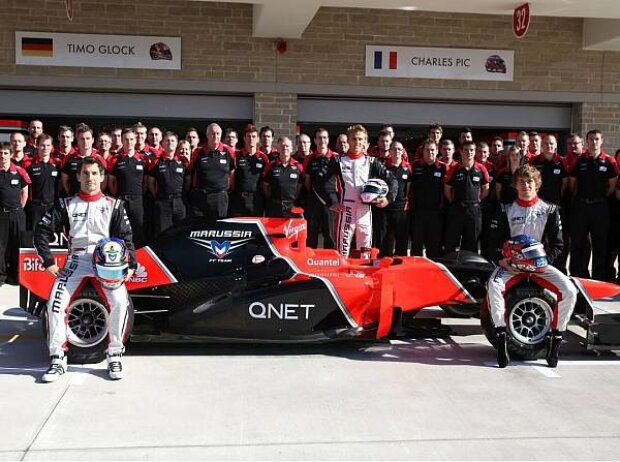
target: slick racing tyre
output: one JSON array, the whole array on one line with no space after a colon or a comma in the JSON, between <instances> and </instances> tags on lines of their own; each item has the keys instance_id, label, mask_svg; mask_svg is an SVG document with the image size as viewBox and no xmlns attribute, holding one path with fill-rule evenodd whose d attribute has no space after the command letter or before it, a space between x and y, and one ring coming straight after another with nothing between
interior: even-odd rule
<instances>
[{"instance_id":1,"label":"slick racing tyre","mask_svg":"<svg viewBox=\"0 0 620 462\"><path fill-rule=\"evenodd\" d=\"M83 290L70 304L67 314L67 337L69 348L67 358L70 363L85 364L99 363L105 359L108 342L109 318L109 312L104 302L92 286ZM133 305L130 298L128 310L128 317L127 332L131 332L134 321L134 314ZM47 336L47 310L45 310L42 317L44 332Z\"/></svg>"},{"instance_id":2,"label":"slick racing tyre","mask_svg":"<svg viewBox=\"0 0 620 462\"><path fill-rule=\"evenodd\" d=\"M548 335L551 329L555 300L545 291L537 287L519 287L508 292L506 298L506 329L508 333L508 347L509 353L513 359L531 360L545 357L548 345ZM495 347L495 329L492 322L486 299L481 306L481 323L484 334L490 343Z\"/></svg>"}]
</instances>

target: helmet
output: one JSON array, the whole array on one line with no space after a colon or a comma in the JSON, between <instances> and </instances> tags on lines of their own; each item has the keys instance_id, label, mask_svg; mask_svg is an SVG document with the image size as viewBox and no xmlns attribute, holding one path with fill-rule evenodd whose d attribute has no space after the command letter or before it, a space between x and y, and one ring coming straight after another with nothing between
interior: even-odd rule
<instances>
[{"instance_id":1,"label":"helmet","mask_svg":"<svg viewBox=\"0 0 620 462\"><path fill-rule=\"evenodd\" d=\"M504 244L502 250L504 257L509 259L512 266L519 270L529 272L540 272L544 270L548 264L545 250L543 244L532 237L527 235L518 235L507 240Z\"/></svg>"},{"instance_id":2,"label":"helmet","mask_svg":"<svg viewBox=\"0 0 620 462\"><path fill-rule=\"evenodd\" d=\"M152 44L149 51L152 60L165 60L172 61L172 53L168 45L162 42L157 42Z\"/></svg>"},{"instance_id":3,"label":"helmet","mask_svg":"<svg viewBox=\"0 0 620 462\"><path fill-rule=\"evenodd\" d=\"M94 274L102 285L107 288L113 289L121 286L125 279L128 273L129 254L126 246L124 242L117 238L103 238L97 244L93 256L93 260Z\"/></svg>"},{"instance_id":4,"label":"helmet","mask_svg":"<svg viewBox=\"0 0 620 462\"><path fill-rule=\"evenodd\" d=\"M384 197L388 194L389 190L387 183L383 180L374 178L368 180L363 187L361 194L361 199L363 203L369 204L374 202L379 199Z\"/></svg>"}]
</instances>

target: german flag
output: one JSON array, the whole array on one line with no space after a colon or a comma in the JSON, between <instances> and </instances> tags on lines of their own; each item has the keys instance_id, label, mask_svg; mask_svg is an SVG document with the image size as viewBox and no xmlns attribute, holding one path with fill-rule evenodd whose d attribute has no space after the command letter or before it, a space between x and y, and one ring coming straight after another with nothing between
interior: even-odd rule
<instances>
[{"instance_id":1,"label":"german flag","mask_svg":"<svg viewBox=\"0 0 620 462\"><path fill-rule=\"evenodd\" d=\"M36 38L22 37L21 50L22 56L33 57L53 57L53 39L49 38Z\"/></svg>"}]
</instances>

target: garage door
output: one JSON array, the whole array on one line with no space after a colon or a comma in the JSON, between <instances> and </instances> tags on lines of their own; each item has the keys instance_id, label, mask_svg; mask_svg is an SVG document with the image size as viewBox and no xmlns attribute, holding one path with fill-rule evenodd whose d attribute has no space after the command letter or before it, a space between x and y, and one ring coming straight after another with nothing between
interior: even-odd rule
<instances>
[{"instance_id":1,"label":"garage door","mask_svg":"<svg viewBox=\"0 0 620 462\"><path fill-rule=\"evenodd\" d=\"M0 90L0 101L2 101L2 114L25 115L35 114L41 117L59 115L117 117L149 117L183 119L204 119L251 120L253 116L253 97L242 95L185 95L84 92L40 91Z\"/></svg>"},{"instance_id":2,"label":"garage door","mask_svg":"<svg viewBox=\"0 0 620 462\"><path fill-rule=\"evenodd\" d=\"M298 103L298 121L303 122L313 122L338 124L355 122L369 124L395 123L401 125L420 125L425 126L436 121L447 126L459 126L496 128L515 127L526 129L568 129L571 125L571 106L558 104L515 104L493 103L451 102L342 99L309 98L300 97Z\"/></svg>"}]
</instances>

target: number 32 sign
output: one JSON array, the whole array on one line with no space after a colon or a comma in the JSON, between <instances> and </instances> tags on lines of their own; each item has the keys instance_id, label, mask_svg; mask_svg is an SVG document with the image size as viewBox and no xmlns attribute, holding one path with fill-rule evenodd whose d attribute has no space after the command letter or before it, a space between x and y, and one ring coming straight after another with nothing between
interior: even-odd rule
<instances>
[{"instance_id":1,"label":"number 32 sign","mask_svg":"<svg viewBox=\"0 0 620 462\"><path fill-rule=\"evenodd\" d=\"M513 16L513 29L514 35L518 38L523 38L526 34L528 30L530 22L530 7L528 2L514 9Z\"/></svg>"}]
</instances>

